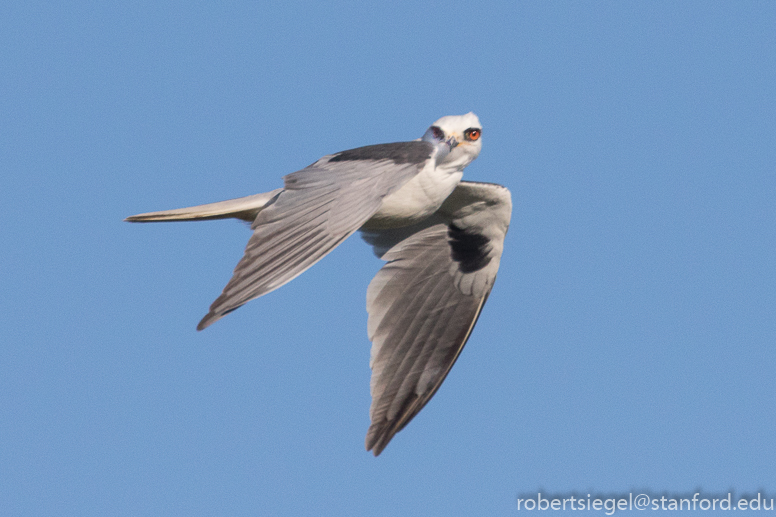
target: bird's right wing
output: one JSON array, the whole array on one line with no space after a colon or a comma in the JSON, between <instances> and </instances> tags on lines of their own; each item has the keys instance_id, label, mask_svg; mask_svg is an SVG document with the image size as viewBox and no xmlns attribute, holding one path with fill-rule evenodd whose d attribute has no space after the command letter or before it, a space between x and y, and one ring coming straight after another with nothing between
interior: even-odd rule
<instances>
[{"instance_id":1,"label":"bird's right wing","mask_svg":"<svg viewBox=\"0 0 776 517\"><path fill-rule=\"evenodd\" d=\"M197 328L202 330L226 314L236 309L250 300L263 295L285 284L309 268L359 228L380 208L383 198L395 191L420 172L435 156L435 147L427 142L415 141L363 147L326 156L306 168L284 177L285 188L259 212L252 226L254 232L248 243L243 257L236 267L232 277Z\"/></svg>"},{"instance_id":2,"label":"bird's right wing","mask_svg":"<svg viewBox=\"0 0 776 517\"><path fill-rule=\"evenodd\" d=\"M372 403L370 410L371 424L366 437L366 448L379 455L391 439L417 414L436 392L457 359L471 332L494 283L511 214L511 195L505 187L485 183L461 182L433 217L415 226L395 230L362 232L365 240L374 246L376 253L387 262L371 282L367 291L368 333L372 346L370 365L372 369L371 387Z\"/></svg>"},{"instance_id":3,"label":"bird's right wing","mask_svg":"<svg viewBox=\"0 0 776 517\"><path fill-rule=\"evenodd\" d=\"M177 209L145 213L126 217L125 222L164 222L193 221L232 218L240 219L249 222L253 222L261 210L273 202L273 198L283 190L277 189L270 192L252 195L245 197L201 205Z\"/></svg>"}]
</instances>

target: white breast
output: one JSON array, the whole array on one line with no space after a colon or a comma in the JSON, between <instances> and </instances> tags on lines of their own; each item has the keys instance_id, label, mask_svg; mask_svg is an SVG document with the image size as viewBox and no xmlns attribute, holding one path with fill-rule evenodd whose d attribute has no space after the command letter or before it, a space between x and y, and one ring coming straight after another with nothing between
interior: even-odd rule
<instances>
[{"instance_id":1,"label":"white breast","mask_svg":"<svg viewBox=\"0 0 776 517\"><path fill-rule=\"evenodd\" d=\"M463 172L456 167L435 167L434 159L429 161L424 169L398 190L385 198L380 209L363 227L373 229L400 227L416 223L426 218L437 211L446 198L451 194L462 178Z\"/></svg>"}]
</instances>

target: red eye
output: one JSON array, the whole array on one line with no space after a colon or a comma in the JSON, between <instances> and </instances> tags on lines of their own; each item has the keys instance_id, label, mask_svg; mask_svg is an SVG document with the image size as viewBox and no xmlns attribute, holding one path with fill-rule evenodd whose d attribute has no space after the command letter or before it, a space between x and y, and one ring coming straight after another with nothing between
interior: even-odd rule
<instances>
[{"instance_id":1,"label":"red eye","mask_svg":"<svg viewBox=\"0 0 776 517\"><path fill-rule=\"evenodd\" d=\"M479 139L481 135L481 130L472 128L468 129L464 132L465 139L471 141L475 141Z\"/></svg>"}]
</instances>

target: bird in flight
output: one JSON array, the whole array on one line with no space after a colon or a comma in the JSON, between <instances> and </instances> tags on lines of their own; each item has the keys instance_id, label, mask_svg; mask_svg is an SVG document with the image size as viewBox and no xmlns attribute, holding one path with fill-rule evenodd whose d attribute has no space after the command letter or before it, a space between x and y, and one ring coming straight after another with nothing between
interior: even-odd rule
<instances>
[{"instance_id":1,"label":"bird in flight","mask_svg":"<svg viewBox=\"0 0 776 517\"><path fill-rule=\"evenodd\" d=\"M366 435L366 448L378 456L393 437L424 407L440 386L463 349L494 283L511 215L510 190L497 184L462 181L463 169L480 154L482 127L476 114L440 117L419 140L367 146L327 155L307 167L285 176L283 188L242 198L186 208L140 214L126 218L130 222L184 221L235 218L250 222L253 233L231 279L196 329L201 330L249 301L273 291L304 272L357 230L385 263L367 288L368 335L371 342L371 424Z\"/></svg>"}]
</instances>

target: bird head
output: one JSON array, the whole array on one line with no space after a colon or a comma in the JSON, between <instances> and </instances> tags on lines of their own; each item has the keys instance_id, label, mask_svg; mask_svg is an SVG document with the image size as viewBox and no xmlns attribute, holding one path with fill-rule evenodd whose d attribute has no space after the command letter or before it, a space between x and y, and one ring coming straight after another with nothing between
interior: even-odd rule
<instances>
[{"instance_id":1,"label":"bird head","mask_svg":"<svg viewBox=\"0 0 776 517\"><path fill-rule=\"evenodd\" d=\"M471 112L464 115L456 116L446 116L439 119L427 130L422 139L436 146L438 150L436 161L438 166L442 165L460 170L464 168L479 155L481 148L481 137L482 129L478 117Z\"/></svg>"}]
</instances>

